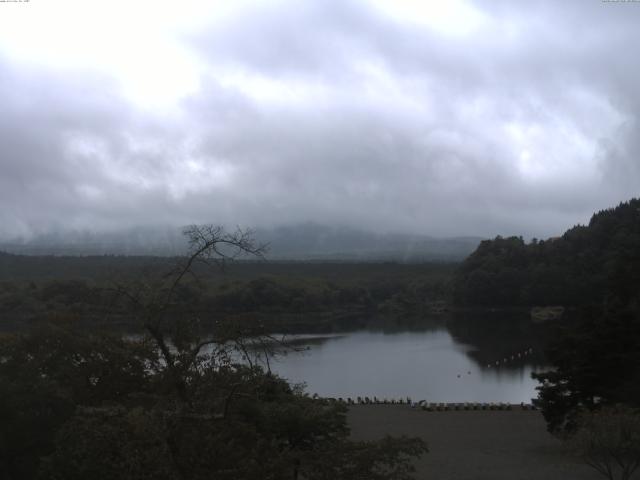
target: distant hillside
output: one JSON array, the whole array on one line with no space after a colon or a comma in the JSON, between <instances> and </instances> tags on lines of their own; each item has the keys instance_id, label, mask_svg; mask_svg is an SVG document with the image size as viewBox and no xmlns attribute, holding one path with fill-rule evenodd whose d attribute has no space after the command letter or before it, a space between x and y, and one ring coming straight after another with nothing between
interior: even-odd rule
<instances>
[{"instance_id":1,"label":"distant hillside","mask_svg":"<svg viewBox=\"0 0 640 480\"><path fill-rule=\"evenodd\" d=\"M462 260L474 250L482 239L478 237L437 238L421 235L393 234L381 234L340 227L330 227L313 224L305 224L278 228L271 230L260 230L256 232L257 238L270 244L269 257L276 258L354 260L365 260L428 261L432 260L455 261Z\"/></svg>"},{"instance_id":2,"label":"distant hillside","mask_svg":"<svg viewBox=\"0 0 640 480\"><path fill-rule=\"evenodd\" d=\"M481 242L479 246L458 268L454 283L454 302L459 305L500 306L560 305L573 306L598 303L607 297L615 297L625 305L633 299L640 300L640 199L633 199L617 206L594 214L587 226L575 226L560 237L526 244L521 237L498 238Z\"/></svg>"},{"instance_id":3,"label":"distant hillside","mask_svg":"<svg viewBox=\"0 0 640 480\"><path fill-rule=\"evenodd\" d=\"M435 238L423 235L381 234L340 227L331 227L314 224L304 224L271 229L259 229L254 233L258 242L269 244L268 258L276 260L361 261L459 261L471 253L481 241L480 237ZM179 228L135 228L123 232L107 233L78 232L42 235L27 241L0 244L0 250L16 254L35 255L135 255L171 256L185 253L187 246Z\"/></svg>"},{"instance_id":4,"label":"distant hillside","mask_svg":"<svg viewBox=\"0 0 640 480\"><path fill-rule=\"evenodd\" d=\"M0 251L25 255L65 255L69 256L86 255L116 255L139 256L172 256L184 253L187 247L186 241L182 234L180 228L162 227L138 227L114 232L71 231L65 232L54 232L38 235L29 239L0 242Z\"/></svg>"}]
</instances>

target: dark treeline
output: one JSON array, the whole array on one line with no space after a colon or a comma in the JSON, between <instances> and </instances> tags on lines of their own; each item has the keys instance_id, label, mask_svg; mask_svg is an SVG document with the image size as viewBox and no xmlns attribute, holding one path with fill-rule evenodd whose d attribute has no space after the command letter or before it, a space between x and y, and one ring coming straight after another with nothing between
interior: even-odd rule
<instances>
[{"instance_id":1,"label":"dark treeline","mask_svg":"<svg viewBox=\"0 0 640 480\"><path fill-rule=\"evenodd\" d=\"M640 406L640 199L595 214L588 225L571 228L560 238L526 244L521 237L499 238L484 242L462 265L448 264L235 262L221 273L216 245L227 242L251 253L261 252L242 232L230 235L215 227L192 227L189 255L182 257L29 257L0 254L0 328L20 331L0 334L0 477L61 479L82 478L307 478L311 479L366 478L405 480L411 478L411 459L425 452L427 446L415 439L390 439L366 444L350 441L343 406L316 400L259 367L233 362L237 355L268 354L269 342L252 345L259 339L269 340L269 332L308 331L358 325L358 318L425 316L452 301L466 307L560 305L576 307L558 323L546 358L556 368L535 375L541 382L538 401L552 433L581 431L581 415L610 406ZM491 355L509 355L499 340L518 330L535 338L537 328L525 318L511 322L479 320L475 322L450 320L451 334L463 340L479 337ZM123 339L122 329L137 327L144 334ZM210 353L202 348L208 345L218 345ZM477 361L492 360L479 354Z\"/></svg>"},{"instance_id":2,"label":"dark treeline","mask_svg":"<svg viewBox=\"0 0 640 480\"><path fill-rule=\"evenodd\" d=\"M521 237L501 238L482 242L476 251L462 263L455 275L453 291L454 303L467 306L512 306L557 305L572 307L554 327L546 357L555 369L533 375L540 381L538 404L542 409L550 431L555 433L570 434L580 430L586 412L606 411L621 406L640 408L640 277L640 199L633 199L614 208L595 213L587 226L575 226L559 237L543 241L533 240L527 245Z\"/></svg>"},{"instance_id":3,"label":"dark treeline","mask_svg":"<svg viewBox=\"0 0 640 480\"><path fill-rule=\"evenodd\" d=\"M278 331L314 331L345 327L358 321L359 317L380 313L420 314L440 307L450 296L450 278L455 265L442 263L418 264L374 263L365 264L329 263L235 262L224 270L195 268L196 277L185 279L176 293L174 314L195 313L206 322L213 321L221 315L248 315ZM4 278L0 283L0 328L11 329L26 325L53 312L80 317L88 325L123 327L131 323L127 309L114 294L115 287L148 281L170 268L171 260L153 257L32 257L7 255L4 260L9 267L1 273ZM17 280L8 280L13 271Z\"/></svg>"},{"instance_id":4,"label":"dark treeline","mask_svg":"<svg viewBox=\"0 0 640 480\"><path fill-rule=\"evenodd\" d=\"M561 237L544 240L533 239L528 245L521 237L497 238L481 242L477 250L462 263L456 274L454 284L454 302L459 305L474 306L513 306L552 305L579 306L587 303L598 304L609 295L620 296L625 304L640 289L640 199L633 199L612 209L604 210L594 214L587 226L576 226L568 230Z\"/></svg>"},{"instance_id":5,"label":"dark treeline","mask_svg":"<svg viewBox=\"0 0 640 480\"><path fill-rule=\"evenodd\" d=\"M50 255L40 256L18 255L0 251L0 281L7 281L61 279L90 279L94 280L139 275L141 271L150 272L160 272L165 271L168 263L173 259L163 257L104 255L98 256L58 256Z\"/></svg>"},{"instance_id":6,"label":"dark treeline","mask_svg":"<svg viewBox=\"0 0 640 480\"><path fill-rule=\"evenodd\" d=\"M207 305L206 291L224 286L201 276L196 264L214 267L224 259L219 246L229 245L257 257L262 251L243 230L228 234L219 226L194 226L187 232L190 251L161 275L156 270L114 281L110 288L103 281L70 280L5 284L5 298L13 289L41 307L33 316L47 320L18 332L0 333L0 478L9 480L154 479L297 479L320 480L347 479L409 480L414 469L410 461L428 450L420 438L387 438L371 442L350 441L345 405L309 397L301 386L291 385L259 365L277 346L288 348L265 331L252 316L220 315L215 322L204 324L198 309ZM128 336L88 327L86 319L98 308L106 308L105 302L140 329L141 335ZM217 308L239 310L235 302L249 302L253 297L260 306L281 293L276 282L254 279L240 281L240 291L254 292Z\"/></svg>"},{"instance_id":7,"label":"dark treeline","mask_svg":"<svg viewBox=\"0 0 640 480\"><path fill-rule=\"evenodd\" d=\"M162 274L170 267L180 261L180 257L104 255L74 256L61 256L47 255L43 256L17 255L0 251L0 281L69 279L104 280L138 277L142 274ZM331 281L342 280L366 282L370 280L376 281L384 278L401 279L416 275L422 275L426 272L443 272L450 273L458 262L404 262L302 261L237 260L227 263L228 269L196 268L197 275L210 279L251 279L259 276L306 277L320 277Z\"/></svg>"}]
</instances>

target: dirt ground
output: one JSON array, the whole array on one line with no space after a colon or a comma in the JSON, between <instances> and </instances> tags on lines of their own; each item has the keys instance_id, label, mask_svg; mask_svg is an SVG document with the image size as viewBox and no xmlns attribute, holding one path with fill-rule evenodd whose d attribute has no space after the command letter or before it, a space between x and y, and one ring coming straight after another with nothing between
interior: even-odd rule
<instances>
[{"instance_id":1,"label":"dirt ground","mask_svg":"<svg viewBox=\"0 0 640 480\"><path fill-rule=\"evenodd\" d=\"M348 418L352 431L352 437L357 440L370 440L380 438L386 434L420 436L428 443L429 452L416 462L416 479L458 480L596 480L602 476L564 451L560 442L546 432L544 419L539 411L524 411L518 408L510 411L452 411L428 412L402 405L358 405L350 408Z\"/></svg>"}]
</instances>

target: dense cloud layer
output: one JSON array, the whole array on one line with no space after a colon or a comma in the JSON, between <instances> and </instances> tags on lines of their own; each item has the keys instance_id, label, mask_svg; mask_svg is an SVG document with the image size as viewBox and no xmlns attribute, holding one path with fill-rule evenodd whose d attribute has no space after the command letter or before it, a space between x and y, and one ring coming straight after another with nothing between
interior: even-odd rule
<instances>
[{"instance_id":1,"label":"dense cloud layer","mask_svg":"<svg viewBox=\"0 0 640 480\"><path fill-rule=\"evenodd\" d=\"M46 47L28 57L0 35L0 236L6 239L50 230L109 229L139 225L203 222L266 226L308 221L442 236L513 234L549 236L588 219L591 212L637 195L640 184L640 67L633 52L640 39L640 2L512 2L491 0L460 3L451 11L417 7L425 2L332 0L299 3L291 0L240 6L221 17L202 15L198 27L167 36L192 61L185 67L157 60L163 51L134 51L141 66L154 54L157 77L146 80L151 91L179 67L197 77L197 87L176 93L175 102L151 105L131 94L132 67L112 70L109 63L88 64L79 57L63 66L47 57Z\"/></svg>"}]
</instances>

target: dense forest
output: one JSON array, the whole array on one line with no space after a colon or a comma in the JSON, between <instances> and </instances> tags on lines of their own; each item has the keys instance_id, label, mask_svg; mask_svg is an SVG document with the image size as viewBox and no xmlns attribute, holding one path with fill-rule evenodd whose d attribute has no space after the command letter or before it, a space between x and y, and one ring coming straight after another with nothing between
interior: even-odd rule
<instances>
[{"instance_id":1,"label":"dense forest","mask_svg":"<svg viewBox=\"0 0 640 480\"><path fill-rule=\"evenodd\" d=\"M566 231L561 237L525 242L522 237L497 238L485 241L458 267L454 275L452 296L455 305L476 308L551 306L568 307L560 322L550 323L546 356L553 369L532 374L539 381L537 405L541 408L550 432L566 437L579 438L585 431L585 419L601 418L587 416L615 409L640 407L640 279L640 199L633 199L594 214L587 226L576 226ZM609 438L616 438L620 445L629 443L609 424L603 425ZM637 444L628 447L637 449Z\"/></svg>"},{"instance_id":2,"label":"dense forest","mask_svg":"<svg viewBox=\"0 0 640 480\"><path fill-rule=\"evenodd\" d=\"M280 332L337 330L360 325L366 316L395 314L418 315L441 309L450 298L450 278L456 264L446 263L338 263L239 261L227 265L225 269L194 266L195 277L185 279L176 295L173 311L176 315L197 312L204 320L213 321L220 316L237 315L248 316ZM52 313L76 316L86 325L119 328L134 327L127 309L114 294L115 286L132 286L141 282L148 282L170 270L180 258L101 256L77 257L35 257L5 254L0 256L0 329L14 329L23 327Z\"/></svg>"},{"instance_id":3,"label":"dense forest","mask_svg":"<svg viewBox=\"0 0 640 480\"><path fill-rule=\"evenodd\" d=\"M446 263L342 263L232 261L219 253L218 245L228 243L259 258L261 250L244 233L228 234L216 227L192 227L189 255L178 257L32 257L0 253L0 426L0 477L9 479L138 478L305 478L312 479L359 478L406 480L412 477L412 459L428 451L421 440L402 437L373 442L351 442L343 405L309 397L300 386L291 385L259 366L259 355L268 355L277 340L270 332L352 329L363 317L420 318L443 311L453 298L464 314L480 307L547 305L573 306L572 313L553 325L546 357L554 369L533 374L540 381L538 403L552 433L566 435L584 431L584 412L611 411L602 407L640 407L640 199L595 214L588 225L571 228L560 238L526 243L519 236L486 241L461 265ZM451 334L462 339L481 336L491 352L500 352L498 327L532 329L530 322L514 326L488 321L458 322L450 319ZM121 335L133 328L138 335Z\"/></svg>"},{"instance_id":4,"label":"dense forest","mask_svg":"<svg viewBox=\"0 0 640 480\"><path fill-rule=\"evenodd\" d=\"M521 237L501 238L482 242L476 251L460 265L455 274L453 296L456 304L470 306L512 306L559 305L573 308L554 327L546 353L553 370L532 374L540 382L538 401L551 433L578 438L589 428L590 418L600 422L599 417L588 417L589 412L609 412L613 409L640 407L640 280L640 199L633 199L617 206L594 214L588 225L572 227L560 237L543 241L533 240L527 245ZM633 444L609 424L604 425L607 435L626 448L637 449L638 445ZM626 449L625 459L631 450Z\"/></svg>"},{"instance_id":5,"label":"dense forest","mask_svg":"<svg viewBox=\"0 0 640 480\"><path fill-rule=\"evenodd\" d=\"M189 233L190 253L179 259L164 275L135 276L108 289L79 283L48 284L42 288L30 283L24 288L35 289L44 305L40 322L26 331L0 334L0 478L11 480L37 479L60 480L83 479L280 479L284 478L317 480L348 479L409 480L414 469L410 460L428 450L422 439L401 437L371 442L350 441L344 405L308 396L301 386L291 385L257 364L261 354L268 355L274 341L260 324L232 315L221 316L213 323L203 323L197 312L185 308L195 299L189 286L197 285L199 266L215 267L226 259L219 248L226 244L258 257L262 250L242 231L230 234L215 226L194 226ZM100 304L103 294L111 297L143 334L132 336L86 327L82 312L68 313L65 306Z\"/></svg>"},{"instance_id":6,"label":"dense forest","mask_svg":"<svg viewBox=\"0 0 640 480\"><path fill-rule=\"evenodd\" d=\"M588 303L597 304L609 296L621 297L625 303L638 294L640 287L640 199L633 199L614 208L601 211L593 215L588 225L572 227L560 237L543 240L534 239L528 244L521 237L497 238L481 242L479 246L460 266L455 275L453 295L455 304L469 306L516 306L551 305L578 306Z\"/></svg>"}]
</instances>

